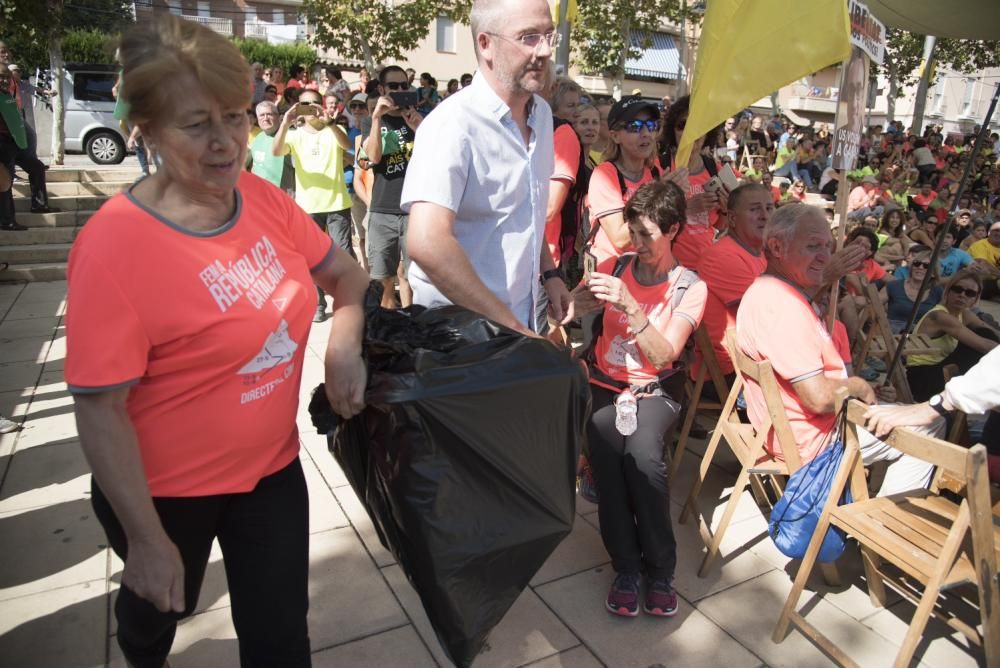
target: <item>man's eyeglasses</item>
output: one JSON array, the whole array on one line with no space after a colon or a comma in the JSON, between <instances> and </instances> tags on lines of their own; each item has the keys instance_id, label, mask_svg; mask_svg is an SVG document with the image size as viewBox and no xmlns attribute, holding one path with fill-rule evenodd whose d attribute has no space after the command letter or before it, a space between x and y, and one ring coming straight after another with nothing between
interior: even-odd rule
<instances>
[{"instance_id":1,"label":"man's eyeglasses","mask_svg":"<svg viewBox=\"0 0 1000 668\"><path fill-rule=\"evenodd\" d=\"M559 44L561 40L560 34L554 31L546 33L535 33L522 35L513 37L496 33L486 33L491 35L519 43L530 49L535 50L544 42L548 45L550 49L555 49Z\"/></svg>"},{"instance_id":2,"label":"man's eyeglasses","mask_svg":"<svg viewBox=\"0 0 1000 668\"><path fill-rule=\"evenodd\" d=\"M929 268L931 262L927 261L916 261L916 260L911 263L911 268Z\"/></svg>"},{"instance_id":3,"label":"man's eyeglasses","mask_svg":"<svg viewBox=\"0 0 1000 668\"><path fill-rule=\"evenodd\" d=\"M975 298L979 295L979 291L976 289L972 289L962 288L961 286L955 285L950 288L950 292L957 294L962 294L969 298Z\"/></svg>"},{"instance_id":4,"label":"man's eyeglasses","mask_svg":"<svg viewBox=\"0 0 1000 668\"><path fill-rule=\"evenodd\" d=\"M643 128L652 133L657 132L660 128L660 122L652 119L646 120L634 120L624 125L623 129L628 132L634 134L639 134Z\"/></svg>"},{"instance_id":5,"label":"man's eyeglasses","mask_svg":"<svg viewBox=\"0 0 1000 668\"><path fill-rule=\"evenodd\" d=\"M351 110L358 110L367 109L367 105L363 104L352 104L347 107Z\"/></svg>"},{"instance_id":6,"label":"man's eyeglasses","mask_svg":"<svg viewBox=\"0 0 1000 668\"><path fill-rule=\"evenodd\" d=\"M391 91L402 90L409 90L410 86L409 82L388 82L383 84L385 88Z\"/></svg>"}]
</instances>

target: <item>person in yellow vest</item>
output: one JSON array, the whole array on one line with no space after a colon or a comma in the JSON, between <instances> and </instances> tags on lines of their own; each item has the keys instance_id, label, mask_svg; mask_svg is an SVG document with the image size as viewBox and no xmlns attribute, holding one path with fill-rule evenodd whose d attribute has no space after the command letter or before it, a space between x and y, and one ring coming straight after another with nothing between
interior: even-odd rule
<instances>
[{"instance_id":1,"label":"person in yellow vest","mask_svg":"<svg viewBox=\"0 0 1000 668\"><path fill-rule=\"evenodd\" d=\"M927 312L919 322L914 332L928 337L935 348L933 353L908 356L906 374L915 400L921 402L942 391L945 383L943 368L952 364L956 365L962 373L966 372L986 353L995 348L1000 340L1000 332L981 320L973 310L982 292L982 279L977 271L967 269L957 272L947 285L942 302Z\"/></svg>"},{"instance_id":2,"label":"person in yellow vest","mask_svg":"<svg viewBox=\"0 0 1000 668\"><path fill-rule=\"evenodd\" d=\"M996 219L989 227L987 237L971 244L967 250L974 260L972 267L982 273L983 279L983 291L982 298L994 300L1000 293L1000 219Z\"/></svg>"}]
</instances>

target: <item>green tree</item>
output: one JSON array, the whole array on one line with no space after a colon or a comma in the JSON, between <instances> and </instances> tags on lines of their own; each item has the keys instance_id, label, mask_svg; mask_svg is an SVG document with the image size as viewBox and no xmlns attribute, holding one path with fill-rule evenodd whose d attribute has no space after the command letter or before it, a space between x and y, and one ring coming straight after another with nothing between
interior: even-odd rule
<instances>
[{"instance_id":1,"label":"green tree","mask_svg":"<svg viewBox=\"0 0 1000 668\"><path fill-rule=\"evenodd\" d=\"M949 39L939 39L937 45L934 58L939 62L963 74L972 74L983 69L994 67L1000 67L1000 41L965 40Z\"/></svg>"},{"instance_id":2,"label":"green tree","mask_svg":"<svg viewBox=\"0 0 1000 668\"><path fill-rule=\"evenodd\" d=\"M293 65L302 64L308 67L316 61L316 51L310 46L302 43L277 45L268 43L259 39L246 39L234 38L233 41L248 63L260 62L267 67L279 66L287 73Z\"/></svg>"},{"instance_id":3,"label":"green tree","mask_svg":"<svg viewBox=\"0 0 1000 668\"><path fill-rule=\"evenodd\" d=\"M889 88L887 95L887 119L889 123L894 120L895 104L905 88L915 84L918 78L918 70L922 57L924 37L889 27L886 37L886 47L881 68L888 80ZM873 69L877 70L879 66L873 62Z\"/></svg>"},{"instance_id":4,"label":"green tree","mask_svg":"<svg viewBox=\"0 0 1000 668\"><path fill-rule=\"evenodd\" d=\"M28 44L46 48L53 87L56 93L53 106L52 162L56 165L63 165L65 140L64 123L63 67L62 42L65 30L64 0L36 0L29 2L18 0L0 0L0 35L24 38ZM16 42L12 39L9 44L15 56L20 57L14 47Z\"/></svg>"},{"instance_id":5,"label":"green tree","mask_svg":"<svg viewBox=\"0 0 1000 668\"><path fill-rule=\"evenodd\" d=\"M415 48L428 33L433 22L439 15L445 15L458 22L467 22L472 0L414 0L396 3L360 0L305 0L300 11L316 29L313 40L318 45L334 50L343 57L363 59L370 70L378 63L402 59L405 53Z\"/></svg>"},{"instance_id":6,"label":"green tree","mask_svg":"<svg viewBox=\"0 0 1000 668\"><path fill-rule=\"evenodd\" d=\"M29 72L37 68L48 69L50 64L48 38L50 27L54 27L53 17L48 14L46 0L0 0L0 36L10 47L17 62ZM108 41L133 21L130 0L70 0L59 12L60 30L65 31L65 38L73 41L72 47L81 47L84 53L92 52L97 39L82 33L102 32ZM71 61L79 61L74 52L68 52L67 59ZM106 59L85 61L103 63Z\"/></svg>"},{"instance_id":7,"label":"green tree","mask_svg":"<svg viewBox=\"0 0 1000 668\"><path fill-rule=\"evenodd\" d=\"M643 50L651 46L653 32L660 30L664 20L680 24L682 18L700 20L700 15L685 9L680 0L579 0L579 19L572 31L572 40L574 47L574 60L584 72L606 75L620 79L624 74L624 67L627 59L639 57ZM632 31L644 31L646 38L644 43L634 42L631 38Z\"/></svg>"}]
</instances>

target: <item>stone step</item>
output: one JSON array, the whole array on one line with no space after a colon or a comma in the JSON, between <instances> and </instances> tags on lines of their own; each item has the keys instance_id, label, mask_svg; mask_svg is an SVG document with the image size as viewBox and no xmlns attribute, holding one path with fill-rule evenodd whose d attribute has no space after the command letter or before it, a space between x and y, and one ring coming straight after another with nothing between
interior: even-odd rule
<instances>
[{"instance_id":1,"label":"stone step","mask_svg":"<svg viewBox=\"0 0 1000 668\"><path fill-rule=\"evenodd\" d=\"M74 227L83 224L96 212L92 210L70 211L43 214L21 213L17 214L16 221L20 224L27 227ZM3 232L6 234L20 234L17 232Z\"/></svg>"},{"instance_id":2,"label":"stone step","mask_svg":"<svg viewBox=\"0 0 1000 668\"><path fill-rule=\"evenodd\" d=\"M65 182L78 182L87 183L117 181L134 181L142 174L136 169L80 169L51 167L46 173L46 183Z\"/></svg>"},{"instance_id":3,"label":"stone step","mask_svg":"<svg viewBox=\"0 0 1000 668\"><path fill-rule=\"evenodd\" d=\"M75 226L47 227L32 227L27 230L14 232L0 231L0 249L11 246L18 246L72 243L81 228Z\"/></svg>"},{"instance_id":4,"label":"stone step","mask_svg":"<svg viewBox=\"0 0 1000 668\"><path fill-rule=\"evenodd\" d=\"M0 283L23 282L44 282L66 280L66 262L59 263L33 263L12 265L5 271L0 271Z\"/></svg>"},{"instance_id":5,"label":"stone step","mask_svg":"<svg viewBox=\"0 0 1000 668\"><path fill-rule=\"evenodd\" d=\"M101 207L110 197L106 195L75 195L53 196L50 193L49 202L50 206L62 209L64 211L75 211L79 210L92 211ZM29 197L15 197L15 211L27 213L30 210L31 204Z\"/></svg>"},{"instance_id":6,"label":"stone step","mask_svg":"<svg viewBox=\"0 0 1000 668\"><path fill-rule=\"evenodd\" d=\"M50 197L59 196L108 196L116 194L126 187L131 185L134 181L126 180L117 180L115 181L81 183L83 182L47 182L47 191ZM17 196L30 197L30 187L26 181L20 180L14 183L13 189L16 200Z\"/></svg>"},{"instance_id":7,"label":"stone step","mask_svg":"<svg viewBox=\"0 0 1000 668\"><path fill-rule=\"evenodd\" d=\"M36 244L8 245L0 246L0 262L6 262L12 266L39 263L63 263L67 261L72 243L53 243L51 244Z\"/></svg>"}]
</instances>

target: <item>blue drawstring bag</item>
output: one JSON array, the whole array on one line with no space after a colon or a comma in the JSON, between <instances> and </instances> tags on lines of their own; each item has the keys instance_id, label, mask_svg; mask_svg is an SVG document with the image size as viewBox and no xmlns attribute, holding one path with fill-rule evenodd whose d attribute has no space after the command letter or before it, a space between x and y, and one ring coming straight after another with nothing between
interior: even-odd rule
<instances>
[{"instance_id":1,"label":"blue drawstring bag","mask_svg":"<svg viewBox=\"0 0 1000 668\"><path fill-rule=\"evenodd\" d=\"M769 533L777 548L788 557L799 559L804 557L817 526L825 503L842 461L845 450L843 425L838 436L832 445L790 476L784 492L772 510L768 527ZM846 534L841 529L830 525L824 538L817 559L820 564L834 561L844 552L846 545ZM852 499L849 487L845 487L839 505L851 503Z\"/></svg>"}]
</instances>

